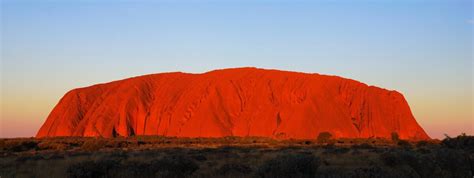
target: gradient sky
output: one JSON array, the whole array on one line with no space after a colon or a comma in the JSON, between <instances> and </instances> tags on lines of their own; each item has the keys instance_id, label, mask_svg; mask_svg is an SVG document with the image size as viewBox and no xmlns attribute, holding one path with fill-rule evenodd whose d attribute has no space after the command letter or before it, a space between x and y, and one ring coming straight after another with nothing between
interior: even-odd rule
<instances>
[{"instance_id":1,"label":"gradient sky","mask_svg":"<svg viewBox=\"0 0 474 178\"><path fill-rule=\"evenodd\" d=\"M70 89L146 74L176 71L198 73L221 68L249 66L335 75L358 80L368 84L402 92L408 101L417 120L432 138L443 138L444 133L454 136L463 133L474 135L473 92L473 25L473 0L374 0L278 1L234 1L230 0L218 1L158 1L142 0L134 1L80 0L76 1L2 0L1 5L1 100L0 137L33 137L49 113L63 95Z\"/></svg>"}]
</instances>

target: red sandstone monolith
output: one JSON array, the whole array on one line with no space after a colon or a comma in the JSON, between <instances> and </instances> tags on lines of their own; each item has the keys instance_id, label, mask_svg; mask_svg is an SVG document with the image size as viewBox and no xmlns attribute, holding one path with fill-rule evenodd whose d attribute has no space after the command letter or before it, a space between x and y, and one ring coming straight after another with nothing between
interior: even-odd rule
<instances>
[{"instance_id":1,"label":"red sandstone monolith","mask_svg":"<svg viewBox=\"0 0 474 178\"><path fill-rule=\"evenodd\" d=\"M341 77L333 76L251 68L239 68L212 71L204 74L167 73L148 75L72 90L64 96L50 114L36 137L75 136L100 136L105 137L143 135L152 135L186 137L258 136L284 139L288 138L305 139L314 139L322 132L329 132L336 138L364 138L377 137L390 138L392 132L396 132L403 139L430 139L416 121L405 99L399 92L386 90Z\"/></svg>"}]
</instances>

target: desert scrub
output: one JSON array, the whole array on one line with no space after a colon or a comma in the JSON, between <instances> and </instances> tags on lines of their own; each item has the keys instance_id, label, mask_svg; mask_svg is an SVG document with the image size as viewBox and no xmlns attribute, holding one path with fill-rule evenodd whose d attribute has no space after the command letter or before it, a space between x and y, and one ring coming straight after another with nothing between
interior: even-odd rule
<instances>
[{"instance_id":1,"label":"desert scrub","mask_svg":"<svg viewBox=\"0 0 474 178\"><path fill-rule=\"evenodd\" d=\"M193 160L183 156L167 156L163 158L155 161L151 161L151 168L155 169L157 171L157 175L161 177L185 177L190 175L200 168L199 167Z\"/></svg>"},{"instance_id":2,"label":"desert scrub","mask_svg":"<svg viewBox=\"0 0 474 178\"><path fill-rule=\"evenodd\" d=\"M13 139L11 140L5 140L2 146L2 150L9 152L20 152L32 150L36 150L37 148L38 143L37 141L26 139L28 140L22 139L17 139L19 140Z\"/></svg>"},{"instance_id":3,"label":"desert scrub","mask_svg":"<svg viewBox=\"0 0 474 178\"><path fill-rule=\"evenodd\" d=\"M280 155L263 163L258 169L257 174L260 177L269 177L273 178L284 177L316 177L317 170L320 164L320 159L312 155L302 154L289 154L287 155Z\"/></svg>"},{"instance_id":4,"label":"desert scrub","mask_svg":"<svg viewBox=\"0 0 474 178\"><path fill-rule=\"evenodd\" d=\"M473 175L470 165L469 155L461 150L443 148L435 151L435 158L437 162L437 166L438 165L451 176L456 177L472 177Z\"/></svg>"},{"instance_id":5,"label":"desert scrub","mask_svg":"<svg viewBox=\"0 0 474 178\"><path fill-rule=\"evenodd\" d=\"M338 147L332 146L334 147L326 147L328 146L322 148L324 148L323 154L344 154L349 152L350 150L349 148L343 147Z\"/></svg>"},{"instance_id":6,"label":"desert scrub","mask_svg":"<svg viewBox=\"0 0 474 178\"><path fill-rule=\"evenodd\" d=\"M332 134L328 132L321 132L318 136L317 138L317 142L320 143L326 143L330 141L332 136Z\"/></svg>"},{"instance_id":7,"label":"desert scrub","mask_svg":"<svg viewBox=\"0 0 474 178\"><path fill-rule=\"evenodd\" d=\"M396 143L400 140L399 136L397 132L392 132L391 135L391 140L395 143Z\"/></svg>"},{"instance_id":8,"label":"desert scrub","mask_svg":"<svg viewBox=\"0 0 474 178\"><path fill-rule=\"evenodd\" d=\"M85 151L97 151L103 148L107 145L107 140L100 138L89 138L81 145L81 149Z\"/></svg>"},{"instance_id":9,"label":"desert scrub","mask_svg":"<svg viewBox=\"0 0 474 178\"><path fill-rule=\"evenodd\" d=\"M381 154L380 157L381 162L386 166L398 169L403 169L404 166L409 166L410 169L405 171L413 171L413 173L421 177L472 177L470 170L468 157L467 159L467 155L458 150L448 149L443 149L435 150L434 155L421 154L413 150L402 149L398 149L387 152Z\"/></svg>"},{"instance_id":10,"label":"desert scrub","mask_svg":"<svg viewBox=\"0 0 474 178\"><path fill-rule=\"evenodd\" d=\"M67 177L72 178L85 178L104 177L108 177L112 175L113 175L114 171L120 167L119 162L118 162L114 160L101 160L96 162L92 161L87 161L74 164L71 165L67 170Z\"/></svg>"},{"instance_id":11,"label":"desert scrub","mask_svg":"<svg viewBox=\"0 0 474 178\"><path fill-rule=\"evenodd\" d=\"M368 143L364 143L360 144L355 144L350 147L353 149L374 149L376 148L372 145Z\"/></svg>"},{"instance_id":12,"label":"desert scrub","mask_svg":"<svg viewBox=\"0 0 474 178\"><path fill-rule=\"evenodd\" d=\"M458 149L468 150L472 152L474 152L474 136L468 136L464 133L454 138L452 138L446 135L446 138L442 140L441 145L449 148Z\"/></svg>"},{"instance_id":13,"label":"desert scrub","mask_svg":"<svg viewBox=\"0 0 474 178\"><path fill-rule=\"evenodd\" d=\"M400 165L402 164L402 160L400 158L396 153L392 152L384 152L386 153L382 153L379 157L382 162L383 163L387 166L392 167L396 167L394 166Z\"/></svg>"},{"instance_id":14,"label":"desert scrub","mask_svg":"<svg viewBox=\"0 0 474 178\"><path fill-rule=\"evenodd\" d=\"M69 146L67 144L61 143L56 142L48 140L44 140L38 144L38 149L41 150L53 150L58 151L67 150Z\"/></svg>"},{"instance_id":15,"label":"desert scrub","mask_svg":"<svg viewBox=\"0 0 474 178\"><path fill-rule=\"evenodd\" d=\"M66 172L67 172L67 177L74 178L84 178L107 177L121 177L125 178L132 177L161 177L165 178L184 177L189 177L200 167L195 162L182 156L168 156L157 160L147 161L120 161L120 159L110 159L80 162L75 164L70 165Z\"/></svg>"},{"instance_id":16,"label":"desert scrub","mask_svg":"<svg viewBox=\"0 0 474 178\"><path fill-rule=\"evenodd\" d=\"M412 147L411 143L409 141L403 140L399 140L397 144L399 146L406 149L411 149Z\"/></svg>"},{"instance_id":17,"label":"desert scrub","mask_svg":"<svg viewBox=\"0 0 474 178\"><path fill-rule=\"evenodd\" d=\"M216 175L226 177L244 177L249 174L253 171L251 167L245 164L239 163L227 163L229 164L225 164L219 168L216 172Z\"/></svg>"}]
</instances>

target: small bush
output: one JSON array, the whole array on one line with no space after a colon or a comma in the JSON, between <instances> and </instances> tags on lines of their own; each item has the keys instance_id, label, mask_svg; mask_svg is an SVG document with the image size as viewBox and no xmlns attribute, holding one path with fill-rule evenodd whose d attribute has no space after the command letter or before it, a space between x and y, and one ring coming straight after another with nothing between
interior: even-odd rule
<instances>
[{"instance_id":1,"label":"small bush","mask_svg":"<svg viewBox=\"0 0 474 178\"><path fill-rule=\"evenodd\" d=\"M277 177L275 178L282 177L315 177L318 168L320 164L320 160L318 158L311 155L303 154L291 154L289 155L280 155L273 159L266 161L258 170L258 176L263 177Z\"/></svg>"},{"instance_id":2,"label":"small bush","mask_svg":"<svg viewBox=\"0 0 474 178\"><path fill-rule=\"evenodd\" d=\"M411 148L412 145L410 144L411 143L405 140L399 140L397 144L398 144L398 146L405 148Z\"/></svg>"},{"instance_id":3,"label":"small bush","mask_svg":"<svg viewBox=\"0 0 474 178\"><path fill-rule=\"evenodd\" d=\"M457 149L460 149L474 151L474 136L468 136L464 133L454 138L452 138L448 136L446 136L446 138L442 140L441 144L445 147Z\"/></svg>"},{"instance_id":4,"label":"small bush","mask_svg":"<svg viewBox=\"0 0 474 178\"><path fill-rule=\"evenodd\" d=\"M81 147L82 150L89 151L97 151L103 148L107 145L107 141L103 139L97 138L93 138L95 139L89 139L84 142Z\"/></svg>"},{"instance_id":5,"label":"small bush","mask_svg":"<svg viewBox=\"0 0 474 178\"><path fill-rule=\"evenodd\" d=\"M38 144L38 149L41 150L54 150L59 151L66 150L68 147L68 145L61 143L54 142L48 141L44 141Z\"/></svg>"},{"instance_id":6,"label":"small bush","mask_svg":"<svg viewBox=\"0 0 474 178\"><path fill-rule=\"evenodd\" d=\"M7 151L16 152L20 152L32 150L36 150L37 148L38 143L36 141L26 140L6 140L3 145L3 150Z\"/></svg>"},{"instance_id":7,"label":"small bush","mask_svg":"<svg viewBox=\"0 0 474 178\"><path fill-rule=\"evenodd\" d=\"M428 144L428 142L426 141L419 141L417 142L416 143L416 147L418 148L422 147L426 147Z\"/></svg>"},{"instance_id":8,"label":"small bush","mask_svg":"<svg viewBox=\"0 0 474 178\"><path fill-rule=\"evenodd\" d=\"M399 139L400 141L399 136L397 132L392 132L391 135L391 139L394 143L398 143Z\"/></svg>"},{"instance_id":9,"label":"small bush","mask_svg":"<svg viewBox=\"0 0 474 178\"><path fill-rule=\"evenodd\" d=\"M331 139L332 135L331 133L327 132L322 132L318 135L317 140L319 143L326 143Z\"/></svg>"},{"instance_id":10,"label":"small bush","mask_svg":"<svg viewBox=\"0 0 474 178\"><path fill-rule=\"evenodd\" d=\"M3 139L0 139L0 150L4 150L5 146L5 142L7 142Z\"/></svg>"},{"instance_id":11,"label":"small bush","mask_svg":"<svg viewBox=\"0 0 474 178\"><path fill-rule=\"evenodd\" d=\"M353 145L353 148L364 149L374 149L375 147L368 143L364 143L357 145Z\"/></svg>"}]
</instances>

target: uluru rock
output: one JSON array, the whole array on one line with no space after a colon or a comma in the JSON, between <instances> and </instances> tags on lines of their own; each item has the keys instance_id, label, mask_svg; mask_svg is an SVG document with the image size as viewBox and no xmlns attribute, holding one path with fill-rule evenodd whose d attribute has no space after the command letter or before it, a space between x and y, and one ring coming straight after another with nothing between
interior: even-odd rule
<instances>
[{"instance_id":1,"label":"uluru rock","mask_svg":"<svg viewBox=\"0 0 474 178\"><path fill-rule=\"evenodd\" d=\"M314 139L322 132L329 132L336 138L365 138L376 137L391 138L391 133L396 132L403 139L430 139L416 121L403 95L398 92L367 85L353 80L333 76L251 68L238 68L212 71L203 74L167 73L148 75L73 90L67 93L55 107L37 134L37 137L76 136L106 137L144 135L152 135L186 137L197 137L252 136L277 138Z\"/></svg>"}]
</instances>

